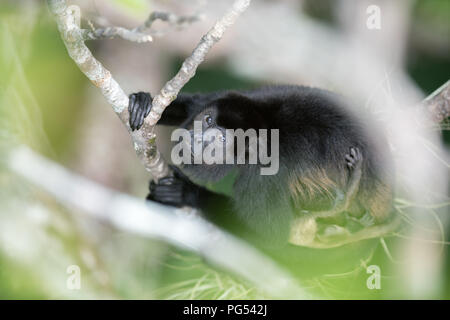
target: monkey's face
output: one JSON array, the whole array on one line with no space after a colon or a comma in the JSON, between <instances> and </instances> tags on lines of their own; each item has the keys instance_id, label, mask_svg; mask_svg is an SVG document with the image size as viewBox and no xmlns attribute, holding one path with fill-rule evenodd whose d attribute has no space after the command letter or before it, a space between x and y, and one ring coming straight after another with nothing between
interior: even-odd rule
<instances>
[{"instance_id":1,"label":"monkey's face","mask_svg":"<svg viewBox=\"0 0 450 320\"><path fill-rule=\"evenodd\" d=\"M234 163L234 154L233 139L227 140L227 135L226 128L218 124L217 120L218 116L218 112L217 108L211 107L207 107L196 115L185 127L189 132L190 140L182 140L185 145L185 150L190 150L191 154L191 163L183 166L187 173L205 180L212 181L221 179L224 176L232 169L232 165L226 163L228 158L228 162Z\"/></svg>"},{"instance_id":2,"label":"monkey's face","mask_svg":"<svg viewBox=\"0 0 450 320\"><path fill-rule=\"evenodd\" d=\"M255 133L262 125L258 121L259 117L250 111L244 105L237 103L236 99L223 98L214 101L205 107L200 109L197 114L183 126L189 131L190 141L183 140L189 144L183 149L191 151L191 164L183 166L188 170L193 169L195 175L200 175L206 180L217 180L224 176L234 167L239 164L251 163L245 159L250 159L250 151L257 155L257 148L250 148L251 144L250 141L256 141L257 135L253 133L254 139L250 139L247 132L251 128Z\"/></svg>"},{"instance_id":3,"label":"monkey's face","mask_svg":"<svg viewBox=\"0 0 450 320\"><path fill-rule=\"evenodd\" d=\"M187 127L191 137L191 146L192 156L196 156L196 152L204 151L206 149L225 150L227 146L226 135L226 128L225 128L217 124L218 109L210 107L203 110L203 111L196 115L192 122L191 121ZM194 151L195 146L197 147Z\"/></svg>"}]
</instances>

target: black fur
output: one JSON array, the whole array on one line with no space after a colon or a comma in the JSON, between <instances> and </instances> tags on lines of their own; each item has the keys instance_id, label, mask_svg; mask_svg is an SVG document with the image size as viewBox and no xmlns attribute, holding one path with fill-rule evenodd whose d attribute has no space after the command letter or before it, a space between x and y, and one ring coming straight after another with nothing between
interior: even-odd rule
<instances>
[{"instance_id":1,"label":"black fur","mask_svg":"<svg viewBox=\"0 0 450 320\"><path fill-rule=\"evenodd\" d=\"M159 124L190 128L195 117L207 110L214 110L214 125L220 128L265 129L279 129L279 172L272 176L259 175L259 165L240 165L217 167L220 165L185 165L182 169L187 176L177 170L174 177L162 179L157 183L151 183L149 199L176 206L188 205L201 208L211 220L221 223L225 221L244 228L245 232L259 234L268 241L286 242L291 221L304 210L324 210L333 205L334 197L340 189L345 193L351 172L361 156L361 180L357 194L349 209L353 215L360 215L375 208L374 200L390 203L390 158L387 146L382 136L372 128L370 119L363 119L356 116L345 107L342 97L327 91L308 87L290 86L274 86L246 92L229 91L206 94L181 94L164 112ZM293 176L308 184L307 176L325 171L327 177L336 184L332 197L323 190L318 190L313 194L294 196L289 186ZM139 93L130 96L130 127L138 130L151 108L151 95ZM210 191L190 181L212 182L226 175L233 169L239 170L234 186L234 194L231 198ZM389 211L389 205L372 214L381 221Z\"/></svg>"}]
</instances>

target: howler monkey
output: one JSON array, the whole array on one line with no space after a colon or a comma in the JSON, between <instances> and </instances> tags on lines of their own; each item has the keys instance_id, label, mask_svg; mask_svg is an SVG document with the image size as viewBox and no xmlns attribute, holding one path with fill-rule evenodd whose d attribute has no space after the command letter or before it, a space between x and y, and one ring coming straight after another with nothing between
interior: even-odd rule
<instances>
[{"instance_id":1,"label":"howler monkey","mask_svg":"<svg viewBox=\"0 0 450 320\"><path fill-rule=\"evenodd\" d=\"M371 129L371 121L355 115L346 106L341 96L324 90L300 86L273 86L245 92L229 91L201 94L180 94L163 113L158 124L175 126L189 130L193 144L196 137L193 129L195 120L201 122L201 136L210 127L218 130L213 139L235 150L236 146L226 140L225 129L255 129L258 136L259 129L278 129L279 170L274 175L262 175L260 169L265 166L259 162L255 164L182 164L172 175L150 183L150 193L147 199L174 206L190 206L199 208L213 221L230 219L251 233L271 243L285 243L289 240L298 244L309 244L303 239L296 237L296 232L304 227L300 224L312 218L315 227L328 224L352 232L368 225L377 225L387 219L391 210L392 190L390 157L388 147L382 136ZM152 107L150 93L139 92L131 95L129 105L131 130L139 129ZM236 176L231 197L213 192L195 182L212 182L227 176L232 171ZM322 240L335 235L327 229L313 229ZM275 147L269 136L267 149L273 152ZM250 146L248 140L245 145L245 153L248 157ZM204 139L201 143L206 147L212 140ZM317 240L316 233L312 237Z\"/></svg>"}]
</instances>

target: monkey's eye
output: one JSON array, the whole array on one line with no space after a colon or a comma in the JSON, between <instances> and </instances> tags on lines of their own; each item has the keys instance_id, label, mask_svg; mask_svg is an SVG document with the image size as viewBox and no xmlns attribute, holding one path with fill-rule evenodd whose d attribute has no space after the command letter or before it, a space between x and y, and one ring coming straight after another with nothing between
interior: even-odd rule
<instances>
[{"instance_id":1,"label":"monkey's eye","mask_svg":"<svg viewBox=\"0 0 450 320\"><path fill-rule=\"evenodd\" d=\"M204 120L207 125L211 125L213 120L211 116L209 115L205 115Z\"/></svg>"}]
</instances>

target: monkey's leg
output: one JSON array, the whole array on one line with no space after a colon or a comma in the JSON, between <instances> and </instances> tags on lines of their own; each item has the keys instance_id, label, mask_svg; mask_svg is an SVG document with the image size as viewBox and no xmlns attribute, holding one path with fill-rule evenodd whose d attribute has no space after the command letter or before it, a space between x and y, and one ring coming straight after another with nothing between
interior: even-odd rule
<instances>
[{"instance_id":1,"label":"monkey's leg","mask_svg":"<svg viewBox=\"0 0 450 320\"><path fill-rule=\"evenodd\" d=\"M310 212L311 217L316 218L323 218L332 217L345 211L348 209L350 204L354 199L358 191L361 178L362 174L362 164L363 158L361 153L359 149L355 147L350 148L350 153L345 156L345 158L350 174L345 193L338 189L336 196L333 207L330 210Z\"/></svg>"},{"instance_id":2,"label":"monkey's leg","mask_svg":"<svg viewBox=\"0 0 450 320\"><path fill-rule=\"evenodd\" d=\"M355 147L350 148L350 153L345 156L347 166L350 171L350 175L345 194L339 190L338 190L334 205L330 210L322 211L310 211L306 212L300 217L294 220L291 226L291 231L289 241L295 245L310 246L316 242L314 239L317 235L318 229L317 218L327 218L336 216L347 210L351 202L354 198L358 190L362 174L362 164L363 158L359 149ZM342 236L346 236L350 234L346 229L340 227L335 234L330 234L330 239L337 235Z\"/></svg>"}]
</instances>

